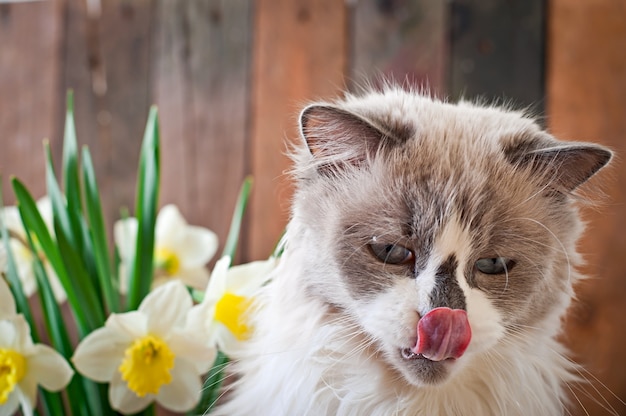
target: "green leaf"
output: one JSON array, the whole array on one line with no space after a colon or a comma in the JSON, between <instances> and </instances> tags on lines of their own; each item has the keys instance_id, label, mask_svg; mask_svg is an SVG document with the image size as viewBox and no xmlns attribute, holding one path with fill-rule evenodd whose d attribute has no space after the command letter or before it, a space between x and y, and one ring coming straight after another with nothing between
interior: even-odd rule
<instances>
[{"instance_id":1,"label":"green leaf","mask_svg":"<svg viewBox=\"0 0 626 416\"><path fill-rule=\"evenodd\" d=\"M84 315L86 320L89 324L88 332L82 333L83 336L92 330L101 326L104 321L104 314L102 305L96 291L97 277L90 274L87 269L88 258L91 258L91 253L86 253L83 249L83 226L80 222L82 215L80 211L71 212L69 206L66 207L64 199L55 177L52 162L50 148L46 144L46 178L48 193L53 209L54 225L57 241L57 245L68 276L72 276L72 283L82 304L79 310L72 306L73 314Z\"/></svg>"},{"instance_id":2,"label":"green leaf","mask_svg":"<svg viewBox=\"0 0 626 416\"><path fill-rule=\"evenodd\" d=\"M107 238L99 192L91 157L88 148L84 147L82 151L82 164L83 178L85 189L85 199L86 211L90 226L92 244L96 265L97 274L99 283L106 307L109 312L118 312L120 309L119 300L113 281L110 262L107 242Z\"/></svg>"},{"instance_id":3,"label":"green leaf","mask_svg":"<svg viewBox=\"0 0 626 416\"><path fill-rule=\"evenodd\" d=\"M159 157L159 144L158 111L154 105L150 110L143 140L139 164L138 180L135 213L137 217L138 225L135 256L132 268L133 272L129 280L128 295L128 310L135 310L150 290L153 276L153 262L155 238L155 230L157 211L160 174Z\"/></svg>"},{"instance_id":4,"label":"green leaf","mask_svg":"<svg viewBox=\"0 0 626 416\"><path fill-rule=\"evenodd\" d=\"M7 266L6 275L9 287L15 300L18 313L22 313L30 326L33 339L38 342L39 337L28 299L23 290L14 256L9 241L10 239L8 230L4 221L4 216L0 215L0 229L2 236L2 241L6 254ZM0 176L0 213L4 211L4 207L2 185L2 179Z\"/></svg>"},{"instance_id":5,"label":"green leaf","mask_svg":"<svg viewBox=\"0 0 626 416\"><path fill-rule=\"evenodd\" d=\"M18 207L23 223L28 235L33 234L37 239L38 243L55 271L67 295L69 304L74 312L78 328L82 335L88 333L90 328L98 326L93 323L91 323L82 308L90 308L85 299L78 295L74 282L68 274L59 250L39 212L34 200L24 185L16 178L12 178L12 184L16 198L18 202Z\"/></svg>"},{"instance_id":6,"label":"green leaf","mask_svg":"<svg viewBox=\"0 0 626 416\"><path fill-rule=\"evenodd\" d=\"M52 345L66 359L70 361L73 351L66 325L63 319L62 314L49 282L49 277L46 272L43 264L39 257L35 257L33 264L38 287L38 296L42 307L45 326ZM70 400L69 404L73 415L84 415L85 406L84 402L90 399L82 387L82 376L76 373L66 388L69 397L79 397L88 399L86 400ZM30 236L28 237L31 249L36 248Z\"/></svg>"},{"instance_id":7,"label":"green leaf","mask_svg":"<svg viewBox=\"0 0 626 416\"><path fill-rule=\"evenodd\" d=\"M69 221L73 231L74 245L77 249L82 250L82 240L83 234L81 231L80 219L81 207L81 191L79 178L78 159L78 151L73 110L73 94L71 90L67 92L67 107L64 136L63 149L63 161L62 170L63 182L69 215ZM53 165L49 145L46 143L47 166L52 170Z\"/></svg>"},{"instance_id":8,"label":"green leaf","mask_svg":"<svg viewBox=\"0 0 626 416\"><path fill-rule=\"evenodd\" d=\"M223 256L227 255L234 259L236 253L239 237L241 226L249 198L253 182L252 176L247 176L241 186L231 222L231 224L223 252Z\"/></svg>"},{"instance_id":9,"label":"green leaf","mask_svg":"<svg viewBox=\"0 0 626 416\"><path fill-rule=\"evenodd\" d=\"M196 407L195 412L189 414L209 414L211 410L216 404L220 394L221 387L224 377L224 371L229 361L228 357L223 352L219 351L212 367L207 376L203 387L201 399L199 403Z\"/></svg>"}]
</instances>

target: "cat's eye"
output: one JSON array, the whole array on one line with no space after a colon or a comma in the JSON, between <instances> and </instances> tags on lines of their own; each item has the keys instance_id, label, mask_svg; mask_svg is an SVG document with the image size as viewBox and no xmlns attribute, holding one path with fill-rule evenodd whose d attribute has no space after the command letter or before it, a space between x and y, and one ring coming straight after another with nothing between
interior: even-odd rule
<instances>
[{"instance_id":1,"label":"cat's eye","mask_svg":"<svg viewBox=\"0 0 626 416\"><path fill-rule=\"evenodd\" d=\"M376 242L369 244L371 251L376 258L387 264L401 264L410 262L414 259L414 255L412 251L398 244L393 244L375 243Z\"/></svg>"},{"instance_id":2,"label":"cat's eye","mask_svg":"<svg viewBox=\"0 0 626 416\"><path fill-rule=\"evenodd\" d=\"M475 264L476 269L485 274L489 274L494 275L499 274L503 274L507 273L514 267L515 263L513 260L505 257L496 257L494 258L482 258L476 261Z\"/></svg>"}]
</instances>

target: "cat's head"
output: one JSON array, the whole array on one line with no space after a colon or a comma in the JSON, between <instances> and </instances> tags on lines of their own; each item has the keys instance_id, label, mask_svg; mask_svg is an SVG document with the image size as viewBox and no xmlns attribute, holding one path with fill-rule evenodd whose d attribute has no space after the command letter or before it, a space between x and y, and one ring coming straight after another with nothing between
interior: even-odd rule
<instances>
[{"instance_id":1,"label":"cat's head","mask_svg":"<svg viewBox=\"0 0 626 416\"><path fill-rule=\"evenodd\" d=\"M560 319L570 301L579 259L574 246L582 228L574 203L573 192L610 161L611 151L594 144L557 141L522 113L464 103L453 105L399 89L389 89L331 103L314 104L304 109L300 119L303 144L294 154L297 187L293 216L299 227L306 290L356 323L381 353L384 360L414 385L441 384L477 355L486 353L531 328L542 328L552 336L558 331Z\"/></svg>"}]
</instances>

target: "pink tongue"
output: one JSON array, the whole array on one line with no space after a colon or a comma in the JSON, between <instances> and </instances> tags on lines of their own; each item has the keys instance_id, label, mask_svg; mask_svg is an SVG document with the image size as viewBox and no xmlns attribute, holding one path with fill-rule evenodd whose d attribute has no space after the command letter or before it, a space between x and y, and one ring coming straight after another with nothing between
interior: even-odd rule
<instances>
[{"instance_id":1,"label":"pink tongue","mask_svg":"<svg viewBox=\"0 0 626 416\"><path fill-rule=\"evenodd\" d=\"M430 311L419 320L418 325L418 336L416 344L413 349L413 352L433 361L441 361L448 358L457 358L461 357L469 345L471 338L471 329L468 321L467 314L464 310L458 309L453 310L446 307L439 307Z\"/></svg>"}]
</instances>

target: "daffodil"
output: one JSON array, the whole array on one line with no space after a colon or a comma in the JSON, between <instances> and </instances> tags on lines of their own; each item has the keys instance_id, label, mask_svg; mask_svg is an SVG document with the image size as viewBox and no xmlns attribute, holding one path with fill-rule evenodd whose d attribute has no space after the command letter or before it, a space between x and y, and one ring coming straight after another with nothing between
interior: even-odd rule
<instances>
[{"instance_id":1,"label":"daffodil","mask_svg":"<svg viewBox=\"0 0 626 416\"><path fill-rule=\"evenodd\" d=\"M215 345L228 356L235 357L240 344L249 337L253 329L248 322L247 316L251 311L255 293L269 280L272 271L277 265L278 259L273 257L264 261L258 261L230 267L231 260L229 256L225 256L217 262L211 276L202 302L194 307L190 315L189 323L193 326L204 325L207 342L211 345Z\"/></svg>"},{"instance_id":2,"label":"daffodil","mask_svg":"<svg viewBox=\"0 0 626 416\"><path fill-rule=\"evenodd\" d=\"M36 292L37 288L37 283L33 263L37 254L43 261L47 276L56 299L60 303L66 301L66 295L64 290L49 262L47 262L42 253L34 253L30 248L25 230L22 223L18 208L15 206L9 206L2 209L2 219L10 234L9 244L15 259L18 274L22 285L22 289L26 296L30 296ZM37 207L49 231L53 233L53 226L52 207L48 197L43 197L37 201ZM6 252L4 244L0 244L0 271L6 272L7 265L6 256Z\"/></svg>"},{"instance_id":3,"label":"daffodil","mask_svg":"<svg viewBox=\"0 0 626 416\"><path fill-rule=\"evenodd\" d=\"M167 205L161 209L157 217L155 231L155 250L154 254L155 272L153 288L171 280L179 280L186 284L197 289L203 289L208 282L209 274L205 266L214 255L218 246L218 240L216 234L209 229L197 226L190 226L183 217L177 207L173 205ZM137 233L137 219L131 217L117 222L114 227L115 240L122 261L120 273L121 278L125 278L135 253L135 244ZM125 290L126 286L122 280L121 288Z\"/></svg>"},{"instance_id":4,"label":"daffodil","mask_svg":"<svg viewBox=\"0 0 626 416\"><path fill-rule=\"evenodd\" d=\"M158 287L145 297L137 311L110 315L103 327L92 332L78 345L72 360L79 372L96 381L109 383L109 401L113 408L123 413L136 413L155 401L168 409L178 412L186 411L194 407L200 399L202 387L201 375L208 371L215 359L216 350L198 341L196 335L199 329L185 324L193 303L188 291L180 281L172 281Z\"/></svg>"},{"instance_id":5,"label":"daffodil","mask_svg":"<svg viewBox=\"0 0 626 416\"><path fill-rule=\"evenodd\" d=\"M59 391L67 385L73 376L73 370L61 355L53 349L43 344L34 344L30 335L30 328L22 315L15 312L15 304L8 286L0 277L0 416L6 416L14 414L21 405L22 414L26 416L33 415L33 409L36 404L38 384L50 391Z\"/></svg>"}]
</instances>

